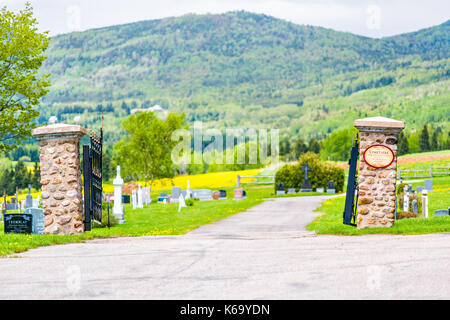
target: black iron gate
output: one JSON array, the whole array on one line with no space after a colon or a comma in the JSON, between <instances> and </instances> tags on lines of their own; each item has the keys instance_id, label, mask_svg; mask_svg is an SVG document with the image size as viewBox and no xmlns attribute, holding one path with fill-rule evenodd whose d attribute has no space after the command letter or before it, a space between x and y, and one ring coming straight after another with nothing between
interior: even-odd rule
<instances>
[{"instance_id":1,"label":"black iron gate","mask_svg":"<svg viewBox=\"0 0 450 320\"><path fill-rule=\"evenodd\" d=\"M100 224L101 224L102 218L102 153L103 131L101 128L100 133L100 137L91 131L90 134L90 145L83 145L83 165L84 187L84 219L85 231L91 231L91 219Z\"/></svg>"},{"instance_id":2,"label":"black iron gate","mask_svg":"<svg viewBox=\"0 0 450 320\"><path fill-rule=\"evenodd\" d=\"M351 150L351 155L349 161L349 168L347 188L346 194L345 207L343 215L343 223L349 225L356 226L357 207L358 201L358 183L356 175L356 170L357 162L359 154L359 150L358 137L355 138L354 144Z\"/></svg>"}]
</instances>

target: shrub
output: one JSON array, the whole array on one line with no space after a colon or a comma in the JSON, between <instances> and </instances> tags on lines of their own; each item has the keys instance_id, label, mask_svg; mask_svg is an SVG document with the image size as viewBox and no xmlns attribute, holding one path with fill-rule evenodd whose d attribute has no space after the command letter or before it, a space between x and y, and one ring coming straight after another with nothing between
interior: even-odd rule
<instances>
[{"instance_id":1,"label":"shrub","mask_svg":"<svg viewBox=\"0 0 450 320\"><path fill-rule=\"evenodd\" d=\"M415 193L414 195L410 194L409 201L408 211L413 212L413 207L412 202L413 200L417 200L418 204L418 213L422 213L422 198L420 197ZM404 192L402 192L397 195L397 212L402 211L403 213L404 196Z\"/></svg>"},{"instance_id":2,"label":"shrub","mask_svg":"<svg viewBox=\"0 0 450 320\"><path fill-rule=\"evenodd\" d=\"M190 198L186 199L185 202L186 206L193 206L194 204L194 199Z\"/></svg>"},{"instance_id":3,"label":"shrub","mask_svg":"<svg viewBox=\"0 0 450 320\"><path fill-rule=\"evenodd\" d=\"M278 183L282 182L285 186L285 191L290 188L300 189L300 188L304 181L304 171L301 169L306 162L311 169L308 173L308 179L312 186L312 188L317 188L321 187L326 188L328 181L334 181L336 190L341 193L343 190L345 179L344 169L335 166L326 162L322 162L317 154L310 152L302 154L297 164L284 166L278 170L275 176L275 190Z\"/></svg>"}]
</instances>

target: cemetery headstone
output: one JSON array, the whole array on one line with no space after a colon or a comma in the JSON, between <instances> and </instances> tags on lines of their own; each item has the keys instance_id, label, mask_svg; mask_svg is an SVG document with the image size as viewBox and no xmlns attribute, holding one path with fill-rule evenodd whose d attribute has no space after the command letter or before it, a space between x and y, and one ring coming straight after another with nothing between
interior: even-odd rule
<instances>
[{"instance_id":1,"label":"cemetery headstone","mask_svg":"<svg viewBox=\"0 0 450 320\"><path fill-rule=\"evenodd\" d=\"M135 189L133 189L132 192L132 204L133 210L137 208L137 193Z\"/></svg>"},{"instance_id":2,"label":"cemetery headstone","mask_svg":"<svg viewBox=\"0 0 450 320\"><path fill-rule=\"evenodd\" d=\"M185 199L191 198L192 194L192 190L190 188L190 184L188 179L187 182L186 195Z\"/></svg>"},{"instance_id":3,"label":"cemetery headstone","mask_svg":"<svg viewBox=\"0 0 450 320\"><path fill-rule=\"evenodd\" d=\"M26 196L25 205L25 209L33 207L33 196L31 194L30 185L29 187L28 194Z\"/></svg>"},{"instance_id":4,"label":"cemetery headstone","mask_svg":"<svg viewBox=\"0 0 450 320\"><path fill-rule=\"evenodd\" d=\"M336 192L335 188L334 181L329 181L327 184L327 193L334 193Z\"/></svg>"},{"instance_id":5,"label":"cemetery headstone","mask_svg":"<svg viewBox=\"0 0 450 320\"><path fill-rule=\"evenodd\" d=\"M412 201L413 213L418 214L418 201L415 199Z\"/></svg>"},{"instance_id":6,"label":"cemetery headstone","mask_svg":"<svg viewBox=\"0 0 450 320\"><path fill-rule=\"evenodd\" d=\"M320 193L324 193L324 188L322 187L318 187L320 188L316 188L316 192Z\"/></svg>"},{"instance_id":7,"label":"cemetery headstone","mask_svg":"<svg viewBox=\"0 0 450 320\"><path fill-rule=\"evenodd\" d=\"M284 195L285 193L285 189L284 191L285 186L284 183L281 182L277 184L277 189L276 194L279 195Z\"/></svg>"},{"instance_id":8,"label":"cemetery headstone","mask_svg":"<svg viewBox=\"0 0 450 320\"><path fill-rule=\"evenodd\" d=\"M126 222L124 219L124 208L122 204L122 187L124 182L120 174L120 166L117 166L117 174L114 180L113 179L114 191L114 199L113 214L116 219L117 219L119 224L122 224Z\"/></svg>"},{"instance_id":9,"label":"cemetery headstone","mask_svg":"<svg viewBox=\"0 0 450 320\"><path fill-rule=\"evenodd\" d=\"M214 200L219 200L220 198L220 192L216 190L217 191L213 191L212 195Z\"/></svg>"},{"instance_id":10,"label":"cemetery headstone","mask_svg":"<svg viewBox=\"0 0 450 320\"><path fill-rule=\"evenodd\" d=\"M424 218L428 218L428 198L427 191L425 188L422 193L422 214Z\"/></svg>"},{"instance_id":11,"label":"cemetery headstone","mask_svg":"<svg viewBox=\"0 0 450 320\"><path fill-rule=\"evenodd\" d=\"M143 190L143 199L144 205L150 205L152 201L151 196L151 188L149 187L144 187Z\"/></svg>"},{"instance_id":12,"label":"cemetery headstone","mask_svg":"<svg viewBox=\"0 0 450 320\"><path fill-rule=\"evenodd\" d=\"M131 196L127 194L123 194L122 197L122 203L126 204L130 204L131 202Z\"/></svg>"},{"instance_id":13,"label":"cemetery headstone","mask_svg":"<svg viewBox=\"0 0 450 320\"><path fill-rule=\"evenodd\" d=\"M422 192L424 188L424 186L418 186L417 189L417 193L422 193Z\"/></svg>"},{"instance_id":14,"label":"cemetery headstone","mask_svg":"<svg viewBox=\"0 0 450 320\"><path fill-rule=\"evenodd\" d=\"M140 184L138 185L137 200L137 208L143 208L143 194L142 189Z\"/></svg>"},{"instance_id":15,"label":"cemetery headstone","mask_svg":"<svg viewBox=\"0 0 450 320\"><path fill-rule=\"evenodd\" d=\"M7 203L6 205L6 209L7 211L11 211L18 210L18 206L17 203Z\"/></svg>"},{"instance_id":16,"label":"cemetery headstone","mask_svg":"<svg viewBox=\"0 0 450 320\"><path fill-rule=\"evenodd\" d=\"M226 190L219 190L220 195L219 200L225 200L227 199L227 195Z\"/></svg>"},{"instance_id":17,"label":"cemetery headstone","mask_svg":"<svg viewBox=\"0 0 450 320\"><path fill-rule=\"evenodd\" d=\"M181 195L181 189L182 188L176 186L172 187L171 201L169 202L174 203L178 203L180 195Z\"/></svg>"},{"instance_id":18,"label":"cemetery headstone","mask_svg":"<svg viewBox=\"0 0 450 320\"><path fill-rule=\"evenodd\" d=\"M4 233L16 233L21 234L19 233L32 234L32 214L14 213L6 213L4 219Z\"/></svg>"},{"instance_id":19,"label":"cemetery headstone","mask_svg":"<svg viewBox=\"0 0 450 320\"><path fill-rule=\"evenodd\" d=\"M434 215L437 216L448 216L449 214L449 210L447 209L438 209L440 210L435 210Z\"/></svg>"},{"instance_id":20,"label":"cemetery headstone","mask_svg":"<svg viewBox=\"0 0 450 320\"><path fill-rule=\"evenodd\" d=\"M207 189L199 189L197 190L193 190L192 194L193 198L198 198L200 201L213 200L211 190Z\"/></svg>"},{"instance_id":21,"label":"cemetery headstone","mask_svg":"<svg viewBox=\"0 0 450 320\"><path fill-rule=\"evenodd\" d=\"M302 168L301 168L304 172L305 176L304 177L304 181L302 185L301 184L300 192L313 192L312 187L308 179L308 171L312 170L311 169L306 162Z\"/></svg>"},{"instance_id":22,"label":"cemetery headstone","mask_svg":"<svg viewBox=\"0 0 450 320\"><path fill-rule=\"evenodd\" d=\"M167 194L166 192L162 192L162 194L161 192L158 198L158 202L164 202L164 205L167 201L168 197L167 198Z\"/></svg>"},{"instance_id":23,"label":"cemetery headstone","mask_svg":"<svg viewBox=\"0 0 450 320\"><path fill-rule=\"evenodd\" d=\"M408 212L409 210L409 192L407 191L405 191L404 196L403 206L403 210L404 212ZM405 186L405 190L407 190L406 188Z\"/></svg>"},{"instance_id":24,"label":"cemetery headstone","mask_svg":"<svg viewBox=\"0 0 450 320\"><path fill-rule=\"evenodd\" d=\"M179 205L178 212L180 212L182 207L186 207L186 204L184 198L182 194L180 194L178 200Z\"/></svg>"},{"instance_id":25,"label":"cemetery headstone","mask_svg":"<svg viewBox=\"0 0 450 320\"><path fill-rule=\"evenodd\" d=\"M243 189L241 188L236 188L238 189L234 189L233 194L234 192L234 196L233 200L242 200L243 198Z\"/></svg>"},{"instance_id":26,"label":"cemetery headstone","mask_svg":"<svg viewBox=\"0 0 450 320\"><path fill-rule=\"evenodd\" d=\"M433 192L433 180L431 179L426 179L425 182L425 187L424 187L427 191L428 192Z\"/></svg>"},{"instance_id":27,"label":"cemetery headstone","mask_svg":"<svg viewBox=\"0 0 450 320\"><path fill-rule=\"evenodd\" d=\"M38 208L29 208L25 209L24 214L31 214L32 216L32 233L35 234L44 234L45 224L45 215L43 214L43 210Z\"/></svg>"},{"instance_id":28,"label":"cemetery headstone","mask_svg":"<svg viewBox=\"0 0 450 320\"><path fill-rule=\"evenodd\" d=\"M294 188L289 188L288 190L288 194L295 194L296 193L296 189Z\"/></svg>"},{"instance_id":29,"label":"cemetery headstone","mask_svg":"<svg viewBox=\"0 0 450 320\"><path fill-rule=\"evenodd\" d=\"M247 197L246 192L247 191L243 190L243 199L246 199Z\"/></svg>"}]
</instances>

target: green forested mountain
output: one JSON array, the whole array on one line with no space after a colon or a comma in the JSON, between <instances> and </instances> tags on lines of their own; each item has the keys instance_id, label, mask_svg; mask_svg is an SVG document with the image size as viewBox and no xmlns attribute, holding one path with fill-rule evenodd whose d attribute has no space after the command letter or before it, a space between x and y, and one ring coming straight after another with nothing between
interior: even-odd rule
<instances>
[{"instance_id":1,"label":"green forested mountain","mask_svg":"<svg viewBox=\"0 0 450 320\"><path fill-rule=\"evenodd\" d=\"M411 33L379 39L374 39L318 27L299 25L264 15L240 11L217 15L194 15L139 22L67 34L54 37L48 50L48 58L42 71L51 74L52 89L42 102L40 122L45 121L52 114L57 114L60 120L71 122L76 115L81 115L81 123L90 127L100 125L98 110L105 110L105 125L107 141L114 143L119 137L118 125L132 108L159 105L171 111L185 112L189 121L201 120L218 127L268 127L282 129L282 135L291 137L320 138L339 128L351 127L354 118L379 115L405 120L409 131L430 123L448 130L450 114L449 98L450 72L450 22Z\"/></svg>"}]
</instances>

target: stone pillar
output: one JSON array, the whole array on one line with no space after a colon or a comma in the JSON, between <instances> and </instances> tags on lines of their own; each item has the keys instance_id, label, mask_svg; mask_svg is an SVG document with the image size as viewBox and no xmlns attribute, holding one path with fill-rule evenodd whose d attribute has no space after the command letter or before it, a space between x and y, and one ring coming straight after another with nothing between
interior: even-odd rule
<instances>
[{"instance_id":1,"label":"stone pillar","mask_svg":"<svg viewBox=\"0 0 450 320\"><path fill-rule=\"evenodd\" d=\"M117 166L117 175L115 179L113 180L114 190L114 201L113 214L115 217L119 222L119 224L121 224L125 222L124 217L124 212L122 204L122 187L124 182L120 175L120 166Z\"/></svg>"},{"instance_id":2,"label":"stone pillar","mask_svg":"<svg viewBox=\"0 0 450 320\"><path fill-rule=\"evenodd\" d=\"M45 218L45 227L44 234L80 234L84 232L83 215L83 205L80 163L79 141L86 133L86 129L78 125L58 124L52 124L47 126L37 128L32 131L32 135L39 141L40 149L40 163L42 191L41 195L43 203Z\"/></svg>"},{"instance_id":3,"label":"stone pillar","mask_svg":"<svg viewBox=\"0 0 450 320\"><path fill-rule=\"evenodd\" d=\"M354 122L355 127L360 131L360 156L358 180L359 184L359 197L357 223L358 229L369 227L390 227L394 225L396 195L395 197L396 183L397 157L397 144L398 134L405 126L404 122L382 117L372 117L374 118L359 119Z\"/></svg>"}]
</instances>

